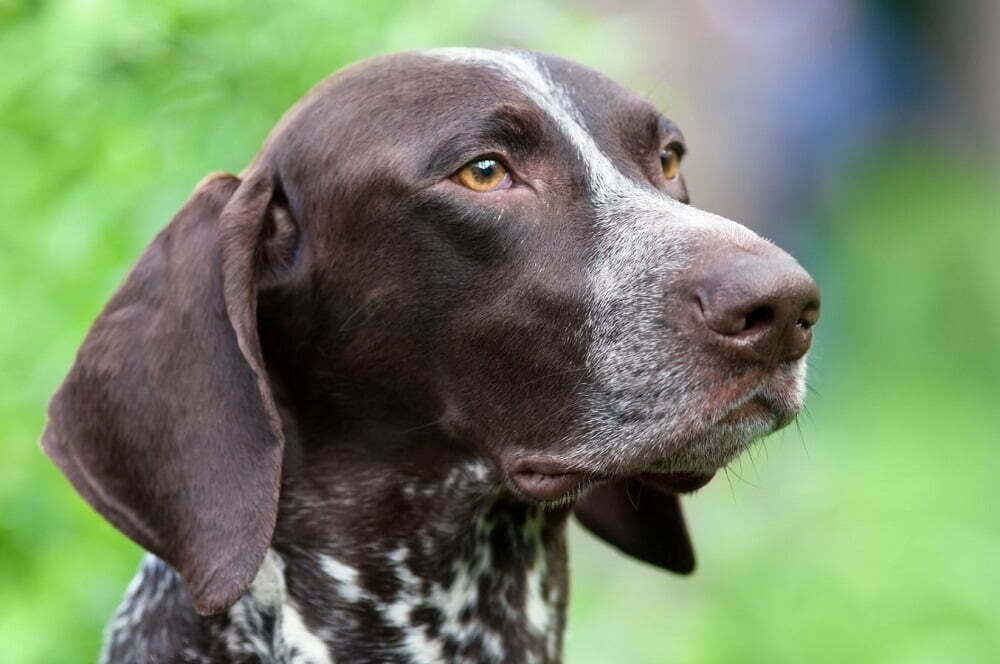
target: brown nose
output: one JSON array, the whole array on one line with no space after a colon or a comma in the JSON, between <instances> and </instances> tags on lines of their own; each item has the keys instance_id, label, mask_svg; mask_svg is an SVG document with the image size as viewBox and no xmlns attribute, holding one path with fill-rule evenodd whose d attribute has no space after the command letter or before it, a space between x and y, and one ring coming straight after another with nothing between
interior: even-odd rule
<instances>
[{"instance_id":1,"label":"brown nose","mask_svg":"<svg viewBox=\"0 0 1000 664\"><path fill-rule=\"evenodd\" d=\"M759 254L744 252L717 257L706 265L699 276L695 292L703 320L714 340L740 356L771 366L801 358L808 350L812 341L812 328L819 318L820 296L816 284L807 272L790 256L776 247L770 246Z\"/></svg>"}]
</instances>

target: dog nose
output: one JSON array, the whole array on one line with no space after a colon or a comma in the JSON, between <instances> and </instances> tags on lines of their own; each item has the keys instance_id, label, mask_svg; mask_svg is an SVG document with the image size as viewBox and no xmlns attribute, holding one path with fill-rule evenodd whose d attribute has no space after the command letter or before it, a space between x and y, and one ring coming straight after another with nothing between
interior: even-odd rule
<instances>
[{"instance_id":1,"label":"dog nose","mask_svg":"<svg viewBox=\"0 0 1000 664\"><path fill-rule=\"evenodd\" d=\"M760 253L741 252L709 261L698 280L695 292L702 319L715 341L738 355L771 366L801 358L808 350L812 342L812 328L819 318L820 296L814 280L792 257L776 247L770 246Z\"/></svg>"}]
</instances>

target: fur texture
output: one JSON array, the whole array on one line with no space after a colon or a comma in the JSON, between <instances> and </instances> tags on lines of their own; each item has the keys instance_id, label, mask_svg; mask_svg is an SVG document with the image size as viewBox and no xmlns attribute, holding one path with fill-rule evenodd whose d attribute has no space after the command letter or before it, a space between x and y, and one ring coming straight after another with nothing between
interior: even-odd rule
<instances>
[{"instance_id":1,"label":"fur texture","mask_svg":"<svg viewBox=\"0 0 1000 664\"><path fill-rule=\"evenodd\" d=\"M666 175L660 159L686 150L680 130L647 103L590 69L549 55L470 49L440 49L378 58L345 69L321 83L285 115L243 174L209 176L145 253L97 320L53 402L42 445L88 502L149 552L108 630L103 659L108 662L257 662L278 664L489 662L553 664L560 661L567 595L566 521L574 512L593 533L638 559L685 574L695 565L677 494L696 489L755 440L787 423L803 404L806 354L820 303L813 282L787 254L738 224L689 206L683 176ZM457 172L488 159L509 173L504 186L482 193L463 186Z\"/></svg>"}]
</instances>

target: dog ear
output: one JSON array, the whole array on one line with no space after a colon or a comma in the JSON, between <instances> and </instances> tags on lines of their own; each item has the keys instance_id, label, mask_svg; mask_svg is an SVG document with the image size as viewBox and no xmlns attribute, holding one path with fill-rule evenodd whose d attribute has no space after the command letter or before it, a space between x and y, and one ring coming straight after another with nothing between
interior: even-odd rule
<instances>
[{"instance_id":1,"label":"dog ear","mask_svg":"<svg viewBox=\"0 0 1000 664\"><path fill-rule=\"evenodd\" d=\"M575 509L576 516L588 530L625 553L643 561L680 574L690 574L695 568L694 552L688 534L678 496L633 479L612 481L597 486L579 500Z\"/></svg>"},{"instance_id":2,"label":"dog ear","mask_svg":"<svg viewBox=\"0 0 1000 664\"><path fill-rule=\"evenodd\" d=\"M82 496L120 531L179 570L198 613L212 614L230 607L251 584L268 548L276 520L284 437L262 358L256 320L258 275L274 276L267 261L287 251L272 244L293 242L294 227L286 209L276 200L274 179L267 168L258 165L243 180L227 173L206 178L167 227L151 243L92 326L65 381L51 400L42 446Z\"/></svg>"}]
</instances>

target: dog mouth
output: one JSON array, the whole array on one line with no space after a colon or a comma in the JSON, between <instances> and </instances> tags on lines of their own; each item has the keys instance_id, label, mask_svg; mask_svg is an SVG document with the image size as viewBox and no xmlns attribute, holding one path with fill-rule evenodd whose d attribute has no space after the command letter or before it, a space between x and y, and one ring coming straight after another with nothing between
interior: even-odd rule
<instances>
[{"instance_id":1,"label":"dog mouth","mask_svg":"<svg viewBox=\"0 0 1000 664\"><path fill-rule=\"evenodd\" d=\"M550 459L531 457L518 460L510 473L510 480L519 492L536 501L549 503L562 502L577 497L592 486L608 481L624 479L634 479L667 493L676 494L690 493L704 487L714 476L715 472L667 472L649 471L619 475L603 474L572 470Z\"/></svg>"},{"instance_id":2,"label":"dog mouth","mask_svg":"<svg viewBox=\"0 0 1000 664\"><path fill-rule=\"evenodd\" d=\"M508 466L507 477L510 485L523 496L542 503L564 503L576 499L594 485L609 481L636 479L661 491L673 494L689 493L704 487L714 476L716 471L741 453L752 440L768 435L789 424L797 411L789 398L777 398L772 390L753 389L735 399L727 399L728 405L716 409L716 414L702 433L693 437L686 446L692 449L703 447L708 440L715 449L715 459L681 469L673 459L663 456L651 461L637 462L634 467L620 471L589 470L557 457L541 455L520 456Z\"/></svg>"},{"instance_id":3,"label":"dog mouth","mask_svg":"<svg viewBox=\"0 0 1000 664\"><path fill-rule=\"evenodd\" d=\"M658 471L655 466L635 472L623 473L599 473L575 469L556 459L542 456L521 457L514 462L508 474L511 484L523 495L540 502L562 502L579 496L587 489L602 482L626 479L636 479L667 493L680 494L693 492L703 487L714 477L715 471Z\"/></svg>"},{"instance_id":4,"label":"dog mouth","mask_svg":"<svg viewBox=\"0 0 1000 664\"><path fill-rule=\"evenodd\" d=\"M534 500L541 502L556 502L581 493L583 489L601 480L601 478L590 473L562 468L550 460L529 458L519 460L510 473L510 480L519 492Z\"/></svg>"},{"instance_id":5,"label":"dog mouth","mask_svg":"<svg viewBox=\"0 0 1000 664\"><path fill-rule=\"evenodd\" d=\"M766 417L775 413L765 405L760 398L754 397L743 404L734 408L717 420L717 423L732 424L738 424L752 418Z\"/></svg>"}]
</instances>

